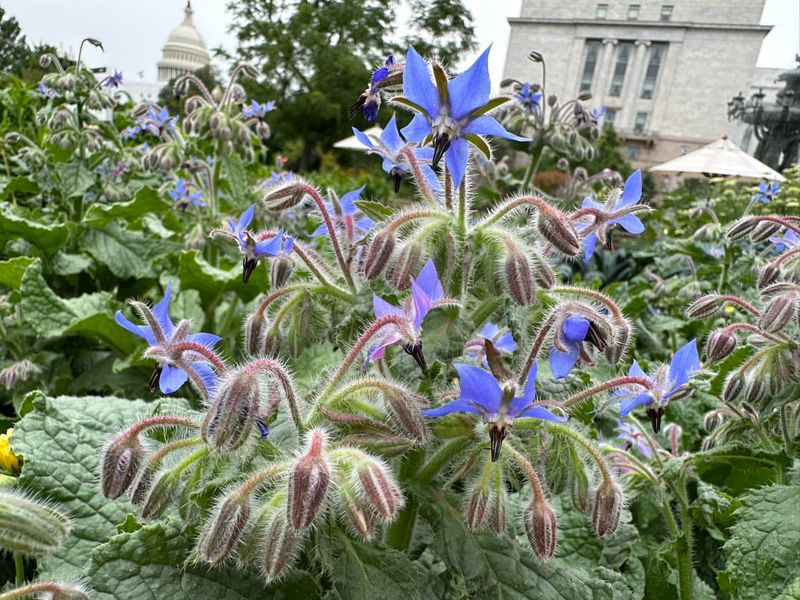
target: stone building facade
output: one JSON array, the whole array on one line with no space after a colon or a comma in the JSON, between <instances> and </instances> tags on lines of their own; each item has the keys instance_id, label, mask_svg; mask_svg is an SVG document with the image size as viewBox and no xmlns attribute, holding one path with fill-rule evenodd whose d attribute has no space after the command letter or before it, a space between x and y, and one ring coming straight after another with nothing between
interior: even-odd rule
<instances>
[{"instance_id":1,"label":"stone building facade","mask_svg":"<svg viewBox=\"0 0 800 600\"><path fill-rule=\"evenodd\" d=\"M582 92L592 92L591 106L606 106L606 123L611 123L624 139L628 157L636 166L647 167L677 156L726 135L739 144L745 132L741 124L728 122L727 103L737 92L750 90L757 72L755 67L762 41L772 27L759 25L765 0L571 0L523 0L520 17L509 19L511 31L504 75L521 81L541 81L541 67L526 60L530 51L537 50L545 56L547 67L547 93L569 100Z\"/></svg>"},{"instance_id":2,"label":"stone building facade","mask_svg":"<svg viewBox=\"0 0 800 600\"><path fill-rule=\"evenodd\" d=\"M162 51L162 58L158 63L158 82L165 83L171 79L187 73L193 72L209 64L211 59L206 43L203 37L195 27L192 20L193 11L189 0L185 9L183 22L171 32Z\"/></svg>"}]
</instances>

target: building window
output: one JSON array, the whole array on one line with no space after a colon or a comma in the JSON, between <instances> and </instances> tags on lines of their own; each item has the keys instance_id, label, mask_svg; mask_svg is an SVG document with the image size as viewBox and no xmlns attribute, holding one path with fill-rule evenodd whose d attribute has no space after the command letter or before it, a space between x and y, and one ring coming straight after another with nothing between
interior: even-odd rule
<instances>
[{"instance_id":1,"label":"building window","mask_svg":"<svg viewBox=\"0 0 800 600\"><path fill-rule=\"evenodd\" d=\"M661 65L663 62L667 47L667 43L653 43L650 48L649 58L646 69L641 94L641 99L652 99L656 86Z\"/></svg>"},{"instance_id":2,"label":"building window","mask_svg":"<svg viewBox=\"0 0 800 600\"><path fill-rule=\"evenodd\" d=\"M617 97L621 96L626 74L627 68L633 48L633 42L623 42L618 45L615 65L609 92L609 96L613 97Z\"/></svg>"},{"instance_id":3,"label":"building window","mask_svg":"<svg viewBox=\"0 0 800 600\"><path fill-rule=\"evenodd\" d=\"M617 109L611 109L607 108L604 117L604 126L614 127L616 116L617 118Z\"/></svg>"},{"instance_id":4,"label":"building window","mask_svg":"<svg viewBox=\"0 0 800 600\"><path fill-rule=\"evenodd\" d=\"M661 7L660 20L663 21L671 21L674 5L662 5Z\"/></svg>"},{"instance_id":5,"label":"building window","mask_svg":"<svg viewBox=\"0 0 800 600\"><path fill-rule=\"evenodd\" d=\"M630 20L636 20L639 18L640 6L639 4L631 4L628 6L627 19Z\"/></svg>"},{"instance_id":6,"label":"building window","mask_svg":"<svg viewBox=\"0 0 800 600\"><path fill-rule=\"evenodd\" d=\"M596 19L603 20L607 18L608 4L603 3L597 4L596 11L596 16L595 14Z\"/></svg>"},{"instance_id":7,"label":"building window","mask_svg":"<svg viewBox=\"0 0 800 600\"><path fill-rule=\"evenodd\" d=\"M586 52L580 86L580 92L589 91L591 88L598 60L601 47L601 42L596 40L592 40L586 42Z\"/></svg>"},{"instance_id":8,"label":"building window","mask_svg":"<svg viewBox=\"0 0 800 600\"><path fill-rule=\"evenodd\" d=\"M644 112L637 112L635 120L633 129L634 133L640 134L644 133L647 122L648 113Z\"/></svg>"}]
</instances>

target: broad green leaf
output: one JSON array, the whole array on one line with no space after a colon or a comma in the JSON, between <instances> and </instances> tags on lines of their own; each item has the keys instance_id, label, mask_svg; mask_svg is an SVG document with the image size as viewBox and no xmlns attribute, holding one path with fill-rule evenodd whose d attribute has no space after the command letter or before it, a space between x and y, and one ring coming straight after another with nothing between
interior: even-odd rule
<instances>
[{"instance_id":1,"label":"broad green leaf","mask_svg":"<svg viewBox=\"0 0 800 600\"><path fill-rule=\"evenodd\" d=\"M34 398L34 410L17 423L12 441L13 451L23 457L24 464L20 479L21 486L29 491L54 502L73 518L73 527L63 547L54 554L38 561L40 577L52 579L77 579L89 562L89 552L97 545L117 533L117 527L134 508L125 500L109 501L101 494L97 475L102 448L108 437L148 412L145 402L109 397L70 397L48 398L40 394Z\"/></svg>"},{"instance_id":2,"label":"broad green leaf","mask_svg":"<svg viewBox=\"0 0 800 600\"><path fill-rule=\"evenodd\" d=\"M242 159L237 154L222 154L218 160L221 160L224 172L224 182L229 185L232 197L242 204L248 196L247 173Z\"/></svg>"},{"instance_id":3,"label":"broad green leaf","mask_svg":"<svg viewBox=\"0 0 800 600\"><path fill-rule=\"evenodd\" d=\"M89 168L77 160L71 162L63 163L56 165L56 171L60 179L61 186L65 194L69 197L82 195L91 188L95 181L95 175Z\"/></svg>"},{"instance_id":4,"label":"broad green leaf","mask_svg":"<svg viewBox=\"0 0 800 600\"><path fill-rule=\"evenodd\" d=\"M0 285L10 288L15 289L19 288L24 274L28 267L38 259L30 257L21 256L2 261L0 261Z\"/></svg>"},{"instance_id":5,"label":"broad green leaf","mask_svg":"<svg viewBox=\"0 0 800 600\"><path fill-rule=\"evenodd\" d=\"M227 271L212 266L201 257L197 251L184 251L179 257L179 273L182 289L195 289L199 292L204 303L215 302L224 292L235 291L246 303L267 290L267 272L263 265L258 266L247 284L242 283L242 276L240 268L233 268Z\"/></svg>"},{"instance_id":6,"label":"broad green leaf","mask_svg":"<svg viewBox=\"0 0 800 600\"><path fill-rule=\"evenodd\" d=\"M19 192L23 195L33 195L39 192L39 187L37 183L23 176L17 176L15 177L0 177L0 200L4 200Z\"/></svg>"},{"instance_id":7,"label":"broad green leaf","mask_svg":"<svg viewBox=\"0 0 800 600\"><path fill-rule=\"evenodd\" d=\"M800 575L787 586L776 600L800 600Z\"/></svg>"},{"instance_id":8,"label":"broad green leaf","mask_svg":"<svg viewBox=\"0 0 800 600\"><path fill-rule=\"evenodd\" d=\"M51 260L49 265L51 270L56 274L65 276L77 274L88 271L91 267L93 263L91 258L83 254L75 254L58 252Z\"/></svg>"},{"instance_id":9,"label":"broad green leaf","mask_svg":"<svg viewBox=\"0 0 800 600\"><path fill-rule=\"evenodd\" d=\"M192 598L198 600L253 600L291 598L314 600L323 597L320 588L307 572L297 571L278 584L269 587L254 571L241 571L230 565L214 569L205 565L186 563L186 558L193 546L193 539L184 533L174 521L147 525L133 532L116 535L91 553L91 562L87 575L94 599L101 600L155 600Z\"/></svg>"},{"instance_id":10,"label":"broad green leaf","mask_svg":"<svg viewBox=\"0 0 800 600\"><path fill-rule=\"evenodd\" d=\"M47 255L52 255L60 249L68 237L68 227L63 224L52 224L48 225L42 224L33 219L16 215L3 205L0 209L0 244L21 238L39 248Z\"/></svg>"},{"instance_id":11,"label":"broad green leaf","mask_svg":"<svg viewBox=\"0 0 800 600\"><path fill-rule=\"evenodd\" d=\"M793 579L797 579L800 562L800 516L797 509L800 504L800 486L773 485L764 487L742 497L742 505L736 512L737 523L731 528L731 537L723 547L728 558L725 571L719 577L721 586L738 600L758 600L776 597L784 591Z\"/></svg>"},{"instance_id":12,"label":"broad green leaf","mask_svg":"<svg viewBox=\"0 0 800 600\"><path fill-rule=\"evenodd\" d=\"M88 229L83 238L83 244L86 250L98 263L106 265L115 276L122 278L132 277L143 278L152 276L154 272L153 261L159 249L159 245L153 240L148 241L141 232L127 230L116 224L107 224L103 229Z\"/></svg>"},{"instance_id":13,"label":"broad green leaf","mask_svg":"<svg viewBox=\"0 0 800 600\"><path fill-rule=\"evenodd\" d=\"M133 199L128 201L105 205L95 204L89 208L84 216L84 221L95 226L102 226L116 219L132 220L148 213L163 211L170 208L169 203L150 187L144 187L137 191Z\"/></svg>"},{"instance_id":14,"label":"broad green leaf","mask_svg":"<svg viewBox=\"0 0 800 600\"><path fill-rule=\"evenodd\" d=\"M364 200L356 200L354 203L365 215L378 222L384 221L394 214L391 208L379 202Z\"/></svg>"},{"instance_id":15,"label":"broad green leaf","mask_svg":"<svg viewBox=\"0 0 800 600\"><path fill-rule=\"evenodd\" d=\"M733 495L738 495L756 487L773 482L776 463L785 467L789 465L784 453L774 453L742 445L732 444L727 444L710 450L695 453L691 458L697 474L704 480L722 488L727 492Z\"/></svg>"}]
</instances>

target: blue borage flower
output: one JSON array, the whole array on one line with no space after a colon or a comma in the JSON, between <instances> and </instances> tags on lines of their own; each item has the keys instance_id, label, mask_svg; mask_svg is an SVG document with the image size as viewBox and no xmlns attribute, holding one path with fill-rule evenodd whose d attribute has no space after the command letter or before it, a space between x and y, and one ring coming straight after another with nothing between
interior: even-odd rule
<instances>
[{"instance_id":1,"label":"blue borage flower","mask_svg":"<svg viewBox=\"0 0 800 600\"><path fill-rule=\"evenodd\" d=\"M158 350L159 356L169 356L171 352L170 347L179 342L193 342L211 349L222 339L218 335L206 333L188 334L188 322L182 322L176 327L169 317L169 305L171 298L171 281L167 287L164 297L151 310L144 307L143 310L148 310L153 318L151 325L136 325L125 317L121 311L117 311L115 319L118 324L146 341L150 348ZM158 358L159 363L150 379L151 390L155 389L156 381L162 393L170 395L182 387L189 377L188 373L164 358ZM213 395L216 386L217 376L213 369L205 362L195 361L189 363L190 367L200 375L206 386L209 396ZM148 321L142 314L144 320Z\"/></svg>"},{"instance_id":2,"label":"blue borage flower","mask_svg":"<svg viewBox=\"0 0 800 600\"><path fill-rule=\"evenodd\" d=\"M599 108L593 108L589 114L590 122L595 125L597 125L602 117L606 114L607 110L605 106Z\"/></svg>"},{"instance_id":3,"label":"blue borage flower","mask_svg":"<svg viewBox=\"0 0 800 600\"><path fill-rule=\"evenodd\" d=\"M430 259L411 283L412 293L406 300L402 308L390 304L377 295L373 295L373 305L375 317L396 316L404 317L407 322L401 326L387 326L383 334L369 350L367 361L383 359L387 347L400 342L404 350L413 357L423 372L427 369L421 345L421 330L423 321L432 308L444 301L444 290L433 262Z\"/></svg>"},{"instance_id":4,"label":"blue borage flower","mask_svg":"<svg viewBox=\"0 0 800 600\"><path fill-rule=\"evenodd\" d=\"M255 209L255 203L242 213L238 221L233 219L228 219L229 230L213 230L212 234L231 237L237 241L243 257L243 282L247 283L259 261L268 256L277 256L281 254L288 254L293 250L294 240L291 236L285 236L281 228L275 236L265 240L258 240L248 229L254 217Z\"/></svg>"},{"instance_id":5,"label":"blue borage flower","mask_svg":"<svg viewBox=\"0 0 800 600\"><path fill-rule=\"evenodd\" d=\"M162 130L172 134L178 122L179 117L170 115L166 107L161 108L157 113L154 106L150 106L145 114L136 121L141 128L148 131L155 136L161 136Z\"/></svg>"},{"instance_id":6,"label":"blue borage flower","mask_svg":"<svg viewBox=\"0 0 800 600\"><path fill-rule=\"evenodd\" d=\"M484 326L479 333L477 338L469 341L465 347L464 355L479 364L486 366L486 359L485 340L489 340L499 352L504 355L512 355L516 349L517 345L510 330L505 327L500 327L494 323L488 322Z\"/></svg>"},{"instance_id":7,"label":"blue borage flower","mask_svg":"<svg viewBox=\"0 0 800 600\"><path fill-rule=\"evenodd\" d=\"M115 69L113 74L105 79L103 83L103 86L109 89L118 87L122 84L123 80L123 74Z\"/></svg>"},{"instance_id":8,"label":"blue borage flower","mask_svg":"<svg viewBox=\"0 0 800 600\"><path fill-rule=\"evenodd\" d=\"M759 185L759 189L757 193L752 196L753 201L760 201L765 204L766 204L777 196L781 191L777 182L761 182Z\"/></svg>"},{"instance_id":9,"label":"blue borage flower","mask_svg":"<svg viewBox=\"0 0 800 600\"><path fill-rule=\"evenodd\" d=\"M491 153L488 145L481 135L487 135L525 142L530 140L508 132L499 122L487 113L511 99L506 97L490 99L490 81L488 69L488 54L491 47L486 49L472 66L452 80L448 80L441 66L435 63L431 65L436 83L431 80L426 63L413 47L409 47L403 78L403 96L392 99L416 112L410 124L401 131L409 141L426 143L430 140L434 149L432 164L435 169L443 156L455 188L462 184L466 171L470 144L475 146L488 157Z\"/></svg>"},{"instance_id":10,"label":"blue borage flower","mask_svg":"<svg viewBox=\"0 0 800 600\"><path fill-rule=\"evenodd\" d=\"M375 153L383 158L382 169L392 177L394 184L394 191L398 192L404 175L410 171L409 159L403 155L403 151L409 144L401 137L396 124L396 116L394 113L379 138L376 139L353 127L354 136L368 149L368 153ZM427 184L437 196L443 194L443 188L433 169L427 164L420 164L420 169ZM420 163L430 163L433 157L433 148L413 148L414 155Z\"/></svg>"},{"instance_id":11,"label":"blue borage flower","mask_svg":"<svg viewBox=\"0 0 800 600\"><path fill-rule=\"evenodd\" d=\"M636 406L647 405L646 412L651 421L654 432L658 433L660 429L662 416L669 401L685 391L684 387L688 382L692 374L700 369L700 365L696 340L692 340L686 344L675 353L669 366L663 365L651 375L646 375L637 362L633 362L628 374L630 376L646 378L652 383L652 389L643 391L641 386L624 387L614 392L611 396L612 403L619 403L619 413L622 418L627 417Z\"/></svg>"},{"instance_id":12,"label":"blue borage flower","mask_svg":"<svg viewBox=\"0 0 800 600\"><path fill-rule=\"evenodd\" d=\"M516 418L534 418L561 422L566 421L568 417L556 415L546 408L535 403L535 381L538 364L534 363L530 371L527 382L521 396L515 396L520 390L514 385L502 384L490 373L473 365L461 364L454 364L461 383L459 397L455 400L437 408L422 411L423 415L430 418L437 418L455 412L463 412L481 416L484 422L490 426L491 454L492 461L496 461L499 457L501 446L509 429Z\"/></svg>"},{"instance_id":13,"label":"blue borage flower","mask_svg":"<svg viewBox=\"0 0 800 600\"><path fill-rule=\"evenodd\" d=\"M557 379L562 379L567 376L576 364L581 352L582 344L587 338L591 325L589 319L576 315L572 315L563 320L560 328L555 335L554 345L550 354L550 365L553 376Z\"/></svg>"},{"instance_id":14,"label":"blue borage flower","mask_svg":"<svg viewBox=\"0 0 800 600\"><path fill-rule=\"evenodd\" d=\"M514 95L515 100L519 103L526 115L541 110L541 103L544 95L539 91L534 91L533 87L526 82Z\"/></svg>"},{"instance_id":15,"label":"blue borage flower","mask_svg":"<svg viewBox=\"0 0 800 600\"><path fill-rule=\"evenodd\" d=\"M800 248L800 235L792 230L787 230L782 237L776 236L770 236L769 241L775 244L775 251L782 252L788 249Z\"/></svg>"},{"instance_id":16,"label":"blue borage flower","mask_svg":"<svg viewBox=\"0 0 800 600\"><path fill-rule=\"evenodd\" d=\"M403 63L397 63L392 55L390 55L383 66L374 71L371 76L369 84L364 92L354 104L350 107L349 114L351 119L361 112L368 121L374 121L377 117L381 103L380 91L398 85L402 82L403 74Z\"/></svg>"},{"instance_id":17,"label":"blue borage flower","mask_svg":"<svg viewBox=\"0 0 800 600\"><path fill-rule=\"evenodd\" d=\"M276 109L276 105L275 101L269 101L264 103L260 103L253 99L251 105L242 108L242 113L245 117L263 119L266 115L268 113Z\"/></svg>"},{"instance_id":18,"label":"blue borage flower","mask_svg":"<svg viewBox=\"0 0 800 600\"><path fill-rule=\"evenodd\" d=\"M359 240L368 233L375 223L372 219L361 214L355 203L359 198L366 186L363 186L355 190L346 193L338 200L338 205L329 202L325 203L326 208L333 217L337 231L346 237L351 243ZM318 237L329 234L327 226L323 222L309 237Z\"/></svg>"},{"instance_id":19,"label":"blue borage flower","mask_svg":"<svg viewBox=\"0 0 800 600\"><path fill-rule=\"evenodd\" d=\"M638 204L642 191L642 180L641 173L638 169L626 180L621 197L613 193L604 204L600 204L590 197L584 198L582 206L585 209L591 209L601 213L592 215L593 221L579 222L578 229L583 236L584 250L584 263L588 263L593 255L597 241L606 242L611 228L617 224L631 234L641 234L646 229L638 217L632 213L632 207Z\"/></svg>"},{"instance_id":20,"label":"blue borage flower","mask_svg":"<svg viewBox=\"0 0 800 600\"><path fill-rule=\"evenodd\" d=\"M142 130L141 126L128 126L121 132L120 137L125 140L130 140L135 139Z\"/></svg>"},{"instance_id":21,"label":"blue borage flower","mask_svg":"<svg viewBox=\"0 0 800 600\"><path fill-rule=\"evenodd\" d=\"M52 89L42 83L40 83L38 87L38 92L43 96L48 99L53 99L58 97L60 95L56 91Z\"/></svg>"},{"instance_id":22,"label":"blue borage flower","mask_svg":"<svg viewBox=\"0 0 800 600\"><path fill-rule=\"evenodd\" d=\"M623 442L625 451L634 447L649 460L652 456L652 449L643 432L635 424L616 420L616 428L618 433L617 438Z\"/></svg>"},{"instance_id":23,"label":"blue borage flower","mask_svg":"<svg viewBox=\"0 0 800 600\"><path fill-rule=\"evenodd\" d=\"M175 190L168 190L168 194L175 202L176 207L180 209L184 209L191 205L202 208L208 205L202 201L202 191L190 192L187 187L186 180L182 178L179 178L176 183Z\"/></svg>"}]
</instances>

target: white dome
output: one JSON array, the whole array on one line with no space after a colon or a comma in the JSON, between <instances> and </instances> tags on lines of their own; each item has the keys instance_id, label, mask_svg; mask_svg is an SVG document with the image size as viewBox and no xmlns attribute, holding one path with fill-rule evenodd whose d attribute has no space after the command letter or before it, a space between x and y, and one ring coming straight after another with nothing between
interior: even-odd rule
<instances>
[{"instance_id":1,"label":"white dome","mask_svg":"<svg viewBox=\"0 0 800 600\"><path fill-rule=\"evenodd\" d=\"M211 59L205 40L198 30L194 26L192 19L193 13L190 2L187 2L184 19L182 23L171 32L162 51L162 60L158 62L158 81L166 82L173 78L199 69L209 64Z\"/></svg>"}]
</instances>

